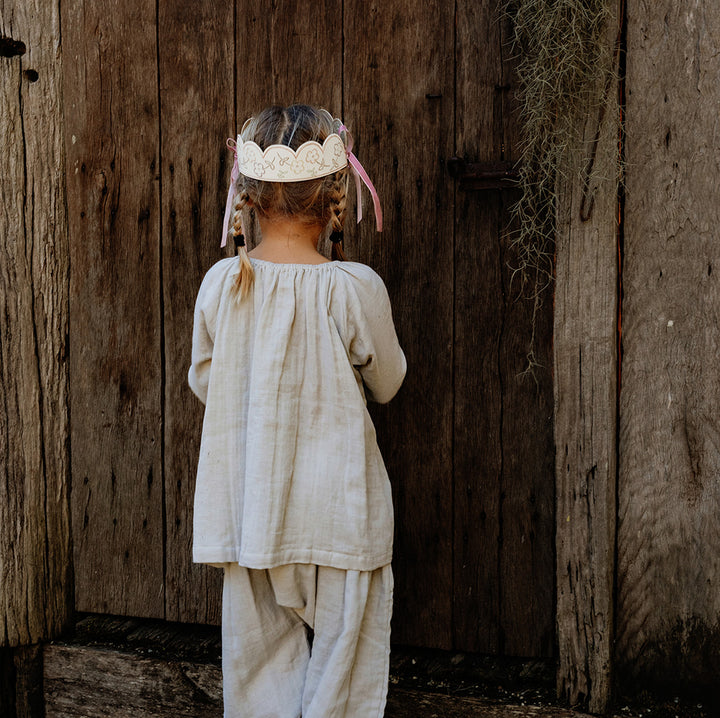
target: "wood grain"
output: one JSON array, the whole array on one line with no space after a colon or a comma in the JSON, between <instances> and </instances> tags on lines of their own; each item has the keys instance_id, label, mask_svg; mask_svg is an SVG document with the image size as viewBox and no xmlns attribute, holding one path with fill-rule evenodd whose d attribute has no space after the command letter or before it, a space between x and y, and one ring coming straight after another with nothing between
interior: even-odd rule
<instances>
[{"instance_id":1,"label":"wood grain","mask_svg":"<svg viewBox=\"0 0 720 718\"><path fill-rule=\"evenodd\" d=\"M501 523L499 569L501 649L503 654L513 656L551 656L556 653L555 602L554 576L555 572L555 492L553 422L552 332L553 316L552 292L546 288L541 294L536 313L533 298L521 294L512 281L512 270L518 263L507 232L502 232L503 292L506 304L503 318L504 336L499 348L498 363L503 394L502 417L502 441L503 453L500 514ZM535 358L539 365L532 373L525 373L528 367L527 352L533 333ZM505 210L512 197L506 195Z\"/></svg>"},{"instance_id":2,"label":"wood grain","mask_svg":"<svg viewBox=\"0 0 720 718\"><path fill-rule=\"evenodd\" d=\"M720 334L720 288L718 284L720 197L717 180L720 145L717 129L717 105L720 100L720 7L711 2L662 2L652 4L628 2L627 194L623 283L623 383L620 408L620 457L618 537L618 667L630 682L642 677L665 683L701 682L715 689L720 673L720 648L718 620L720 613L720 448L720 383L716 369Z\"/></svg>"},{"instance_id":3,"label":"wood grain","mask_svg":"<svg viewBox=\"0 0 720 718\"><path fill-rule=\"evenodd\" d=\"M373 412L394 491L396 526L394 569L396 574L394 641L401 644L450 647L452 643L452 545L453 315L452 186L443 167L453 148L453 8L436 0L432 2L345 2L345 99L345 122L356 137L356 153L378 188L384 205L384 233L376 234L371 217L356 230L348 227L346 246L350 257L369 264L387 281L399 337L407 357L408 371L403 388L390 405ZM433 31L428 33L428 20L432 19Z\"/></svg>"},{"instance_id":4,"label":"wood grain","mask_svg":"<svg viewBox=\"0 0 720 718\"><path fill-rule=\"evenodd\" d=\"M106 648L82 646L50 645L45 650L46 718L98 718L102 716L117 718L162 718L166 716L193 716L199 718L219 718L222 714L221 670L215 664L147 656ZM412 691L396 687L391 682L385 714L386 718L464 718L468 716L483 716L487 718L516 718L532 716L539 718L589 718L584 714L553 706L503 704L477 697L464 697Z\"/></svg>"},{"instance_id":5,"label":"wood grain","mask_svg":"<svg viewBox=\"0 0 720 718\"><path fill-rule=\"evenodd\" d=\"M502 193L503 208L501 234L503 278L502 291L505 300L504 337L498 358L503 394L502 427L503 455L501 553L499 562L501 621L504 654L514 656L552 656L556 654L555 573L555 469L552 350L553 342L553 298L550 286L542 290L536 307L532 292L521 288L513 272L520 262L512 245L515 227L510 224L510 208L518 200L516 191ZM496 124L501 121L504 159L517 160L521 138L521 127L514 74L517 57L510 51L512 28L498 6L495 15L501 34L502 78L495 89L500 96L495 100L502 110ZM531 345L539 366L532 372L526 373Z\"/></svg>"},{"instance_id":6,"label":"wood grain","mask_svg":"<svg viewBox=\"0 0 720 718\"><path fill-rule=\"evenodd\" d=\"M45 648L44 675L46 706L46 718L94 718L105 716L116 718L163 718L167 716L191 716L195 718L219 718L222 714L221 670L219 666L147 657L104 648L55 646Z\"/></svg>"},{"instance_id":7,"label":"wood grain","mask_svg":"<svg viewBox=\"0 0 720 718\"><path fill-rule=\"evenodd\" d=\"M278 0L269 5L261 0L237 0L237 19L236 52L237 74L236 94L238 123L242 124L247 117L269 105L278 104L286 106L297 102L324 107L338 116L342 108L342 32L328 32L328 28L342 27L342 2L338 0L322 0L309 6L300 5L292 0Z\"/></svg>"},{"instance_id":8,"label":"wood grain","mask_svg":"<svg viewBox=\"0 0 720 718\"><path fill-rule=\"evenodd\" d=\"M162 224L163 314L165 381L164 400L164 457L166 524L166 568L165 605L166 619L197 623L219 623L222 583L221 571L192 563L192 511L197 461L204 409L188 388L187 379L190 357L194 303L202 278L211 265L226 254L220 247L221 230L232 157L224 142L235 135L233 84L234 48L232 3L221 6L205 0L196 2L161 2L159 6L159 36L160 120L162 184Z\"/></svg>"},{"instance_id":9,"label":"wood grain","mask_svg":"<svg viewBox=\"0 0 720 718\"><path fill-rule=\"evenodd\" d=\"M163 184L163 257L166 384L165 389L165 456L167 527L167 617L174 620L219 623L222 573L212 569L191 565L192 528L191 513L202 410L187 388L190 331L195 296L204 272L225 253L219 247L231 156L224 144L226 136L234 136L247 115L273 103L310 102L340 108L340 85L324 82L328 72L341 67L340 44L320 40L318 33L323 25L313 13L300 12L292 3L280 3L269 12L266 4L245 1L237 5L238 35L233 37L233 6L229 6L220 14L212 3L163 3L160 7L160 81ZM322 10L323 23L341 22L339 2L328 2ZM318 62L297 64L289 48L303 55L313 55ZM238 88L233 88L233 67L237 67ZM249 82L247 77L263 77L264 82ZM235 121L235 101L242 120Z\"/></svg>"},{"instance_id":10,"label":"wood grain","mask_svg":"<svg viewBox=\"0 0 720 718\"><path fill-rule=\"evenodd\" d=\"M56 636L68 622L71 605L72 578L70 561L68 375L67 348L68 318L68 248L64 174L65 160L63 140L59 3L36 0L0 3L0 34L23 45L21 55L0 59L0 140L4 149L0 157L0 301L3 324L0 340L0 590L0 646L17 646Z\"/></svg>"},{"instance_id":11,"label":"wood grain","mask_svg":"<svg viewBox=\"0 0 720 718\"><path fill-rule=\"evenodd\" d=\"M454 458L454 560L453 623L454 644L457 649L498 654L501 650L499 566L501 523L500 509L503 462L502 425L503 391L497 358L503 338L505 304L502 286L504 272L499 236L502 229L502 200L499 191L472 192L456 188L455 217ZM456 55L457 71L457 110L456 143L457 155L472 162L497 160L501 154L502 130L496 85L502 84L500 29L489 3L459 2Z\"/></svg>"},{"instance_id":12,"label":"wood grain","mask_svg":"<svg viewBox=\"0 0 720 718\"><path fill-rule=\"evenodd\" d=\"M455 301L455 429L454 459L455 577L454 624L455 646L461 649L515 655L550 655L553 647L553 553L552 398L550 359L552 305L547 292L535 325L538 356L543 365L534 376L522 376L533 329L533 301L519 295L511 280L515 258L511 250L508 207L514 194L495 190L476 192L459 190L456 196ZM507 30L495 4L462 3L458 6L457 65L457 155L473 163L512 160L517 140L517 115L512 92L512 65L505 56L508 52Z\"/></svg>"},{"instance_id":13,"label":"wood grain","mask_svg":"<svg viewBox=\"0 0 720 718\"><path fill-rule=\"evenodd\" d=\"M164 616L163 538L161 304L159 249L159 157L155 1L133 0L123 3L74 1L62 4L63 43L73 58L66 65L64 81L71 272L70 289L70 369L72 416L73 534L76 574L76 607L81 610L148 616Z\"/></svg>"},{"instance_id":14,"label":"wood grain","mask_svg":"<svg viewBox=\"0 0 720 718\"><path fill-rule=\"evenodd\" d=\"M612 685L613 610L616 477L618 281L618 144L619 110L616 88L612 85L602 117L597 111L587 113L582 129L583 145L569 160L571 166L558 183L558 218L554 336L556 470L557 489L557 557L558 695L572 705L586 705L593 714L607 711ZM593 198L593 209L587 221L582 220L583 176L598 128L597 160L588 176L588 198ZM616 16L607 24L607 41L612 48L617 34Z\"/></svg>"},{"instance_id":15,"label":"wood grain","mask_svg":"<svg viewBox=\"0 0 720 718\"><path fill-rule=\"evenodd\" d=\"M43 673L43 644L36 643L15 648L14 653L15 683L15 707L14 718L42 718L44 714Z\"/></svg>"}]
</instances>

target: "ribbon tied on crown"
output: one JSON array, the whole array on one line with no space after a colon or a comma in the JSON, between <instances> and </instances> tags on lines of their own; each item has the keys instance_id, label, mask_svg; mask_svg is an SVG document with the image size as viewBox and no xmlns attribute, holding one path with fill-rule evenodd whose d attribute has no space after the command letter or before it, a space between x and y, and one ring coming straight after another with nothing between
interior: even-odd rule
<instances>
[{"instance_id":1,"label":"ribbon tied on crown","mask_svg":"<svg viewBox=\"0 0 720 718\"><path fill-rule=\"evenodd\" d=\"M263 181L278 182L295 182L315 179L337 172L349 164L355 181L357 198L357 222L362 221L362 183L368 188L373 201L377 231L382 232L382 211L378 194L366 171L352 151L353 140L345 125L341 123L336 133L331 133L322 144L315 141L305 142L295 150L285 145L272 145L263 150L254 141L243 141L241 135L237 135L237 141L228 138L227 146L235 154L231 175L231 180L226 203L221 247L225 247L228 225L232 209L234 188L240 174ZM340 132L346 133L347 145L342 138Z\"/></svg>"}]
</instances>

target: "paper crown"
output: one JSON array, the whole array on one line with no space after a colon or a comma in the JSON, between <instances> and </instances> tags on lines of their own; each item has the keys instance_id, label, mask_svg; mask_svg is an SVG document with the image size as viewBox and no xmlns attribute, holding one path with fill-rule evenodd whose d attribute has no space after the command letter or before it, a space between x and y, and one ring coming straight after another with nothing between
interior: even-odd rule
<instances>
[{"instance_id":1,"label":"paper crown","mask_svg":"<svg viewBox=\"0 0 720 718\"><path fill-rule=\"evenodd\" d=\"M241 174L249 178L273 182L294 182L319 178L333 173L349 165L355 180L357 198L356 202L357 222L361 221L363 214L362 208L361 185L365 184L372 196L377 230L382 231L382 210L377 192L367 173L352 151L353 143L352 137L340 119L338 131L327 136L322 145L315 141L307 141L294 150L285 145L271 145L263 151L253 140L244 141L242 135L252 118L245 122L235 143L231 137L226 144L235 155L225 209L221 247L225 247L235 185ZM343 140L338 132L346 133L347 145ZM322 110L332 119L327 110Z\"/></svg>"},{"instance_id":2,"label":"paper crown","mask_svg":"<svg viewBox=\"0 0 720 718\"><path fill-rule=\"evenodd\" d=\"M295 182L314 179L337 172L348 165L348 158L343 140L338 134L334 133L327 136L322 145L315 141L307 141L294 150L285 145L272 144L263 151L254 141L243 141L242 136L237 135L237 156L239 172L247 177L263 181L278 182Z\"/></svg>"}]
</instances>

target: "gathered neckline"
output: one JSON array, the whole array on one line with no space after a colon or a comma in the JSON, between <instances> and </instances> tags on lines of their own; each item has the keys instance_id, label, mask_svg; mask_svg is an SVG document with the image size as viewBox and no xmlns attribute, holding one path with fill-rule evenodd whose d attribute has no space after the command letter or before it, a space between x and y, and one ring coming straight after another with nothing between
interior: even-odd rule
<instances>
[{"instance_id":1,"label":"gathered neckline","mask_svg":"<svg viewBox=\"0 0 720 718\"><path fill-rule=\"evenodd\" d=\"M280 269L311 269L313 270L338 264L338 260L334 260L315 264L307 263L294 263L274 262L249 256L249 258L252 264L258 264L262 266L268 266Z\"/></svg>"}]
</instances>

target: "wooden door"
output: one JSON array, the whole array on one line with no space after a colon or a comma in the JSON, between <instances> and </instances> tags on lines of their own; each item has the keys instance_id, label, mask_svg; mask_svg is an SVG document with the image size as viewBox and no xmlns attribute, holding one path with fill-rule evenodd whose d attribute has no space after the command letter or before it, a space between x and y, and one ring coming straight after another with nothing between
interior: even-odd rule
<instances>
[{"instance_id":1,"label":"wooden door","mask_svg":"<svg viewBox=\"0 0 720 718\"><path fill-rule=\"evenodd\" d=\"M73 512L77 609L205 623L219 621L220 571L190 564L191 506L202 410L186 387L193 300L203 274L223 254L218 247L230 157L223 144L249 114L272 102L310 101L340 113L356 137L356 151L381 192L386 230L376 235L370 221L347 228L346 253L373 266L387 282L409 367L406 383L390 406L372 409L393 485L396 513L394 639L396 643L519 655L549 655L553 649L553 476L549 298L533 322L541 367L534 377L521 376L533 327L532 303L516 300L508 235L508 192L464 190L446 171L454 155L475 163L513 159L516 131L506 33L495 0L444 2L325 0L310 6L288 1L239 0L221 7L210 1L129 0L121 5L75 0L63 4L63 51L77 60L66 64L65 94L71 258L71 356Z\"/></svg>"}]
</instances>

